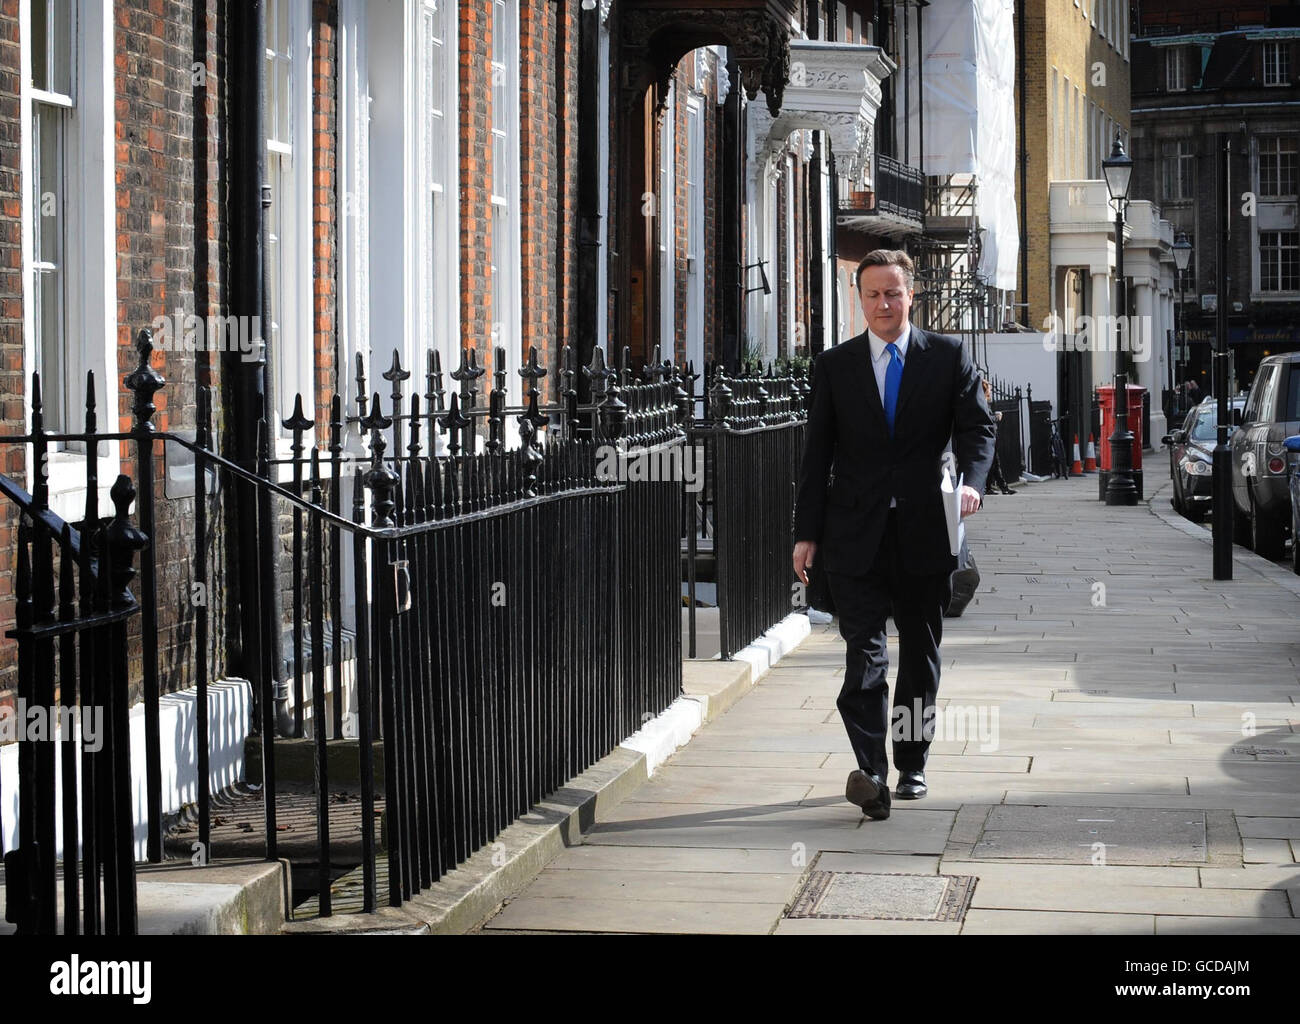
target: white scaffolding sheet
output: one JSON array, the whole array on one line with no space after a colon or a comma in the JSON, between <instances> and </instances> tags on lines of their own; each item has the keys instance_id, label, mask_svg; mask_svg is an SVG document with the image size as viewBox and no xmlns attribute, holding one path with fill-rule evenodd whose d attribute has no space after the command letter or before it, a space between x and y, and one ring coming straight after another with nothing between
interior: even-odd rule
<instances>
[{"instance_id":1,"label":"white scaffolding sheet","mask_svg":"<svg viewBox=\"0 0 1300 1024\"><path fill-rule=\"evenodd\" d=\"M911 137L906 162L920 165L926 175L976 174L976 209L983 235L979 274L989 286L1012 291L1016 285L1019 235L1015 201L1016 142L1014 94L1015 82L1014 0L932 0L922 11L921 55L917 61L917 34L913 25L909 40L910 57L903 62L910 80L906 87L910 133L900 124L898 138ZM922 84L924 89L923 145L918 149Z\"/></svg>"}]
</instances>

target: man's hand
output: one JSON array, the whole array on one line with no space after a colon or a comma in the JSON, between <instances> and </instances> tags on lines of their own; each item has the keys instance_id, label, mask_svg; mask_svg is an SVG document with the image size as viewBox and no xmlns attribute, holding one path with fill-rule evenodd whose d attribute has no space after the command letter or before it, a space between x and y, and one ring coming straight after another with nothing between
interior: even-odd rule
<instances>
[{"instance_id":1,"label":"man's hand","mask_svg":"<svg viewBox=\"0 0 1300 1024\"><path fill-rule=\"evenodd\" d=\"M809 585L807 570L813 563L817 547L817 543L810 541L800 541L795 544L793 555L793 566L795 574L802 583Z\"/></svg>"},{"instance_id":2,"label":"man's hand","mask_svg":"<svg viewBox=\"0 0 1300 1024\"><path fill-rule=\"evenodd\" d=\"M968 485L963 485L960 490L961 502L961 513L963 518L978 511L982 504L982 498L978 491Z\"/></svg>"}]
</instances>

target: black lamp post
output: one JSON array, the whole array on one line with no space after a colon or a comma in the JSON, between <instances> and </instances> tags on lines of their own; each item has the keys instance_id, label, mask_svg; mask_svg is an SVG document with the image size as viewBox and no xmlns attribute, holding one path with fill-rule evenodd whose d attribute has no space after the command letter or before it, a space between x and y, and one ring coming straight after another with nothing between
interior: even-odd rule
<instances>
[{"instance_id":1,"label":"black lamp post","mask_svg":"<svg viewBox=\"0 0 1300 1024\"><path fill-rule=\"evenodd\" d=\"M1133 473L1133 451L1134 437L1128 426L1127 374L1116 372L1113 391L1115 427L1110 439L1111 463L1105 499L1108 506L1137 504L1137 490ZM1125 152L1118 132L1110 156L1101 162L1111 202L1116 211L1117 308L1117 334L1127 315L1124 281L1124 219L1133 167L1131 159ZM1116 365L1120 364L1120 340L1117 336Z\"/></svg>"},{"instance_id":2,"label":"black lamp post","mask_svg":"<svg viewBox=\"0 0 1300 1024\"><path fill-rule=\"evenodd\" d=\"M1177 331L1179 350L1180 358L1186 350L1185 323L1185 273L1189 266L1193 247L1185 232L1179 232L1177 239L1172 247L1179 280L1179 308L1177 312ZM1183 378L1181 369L1175 373L1175 380L1181 384ZM1178 401L1176 407L1179 412L1183 412L1183 401Z\"/></svg>"}]
</instances>

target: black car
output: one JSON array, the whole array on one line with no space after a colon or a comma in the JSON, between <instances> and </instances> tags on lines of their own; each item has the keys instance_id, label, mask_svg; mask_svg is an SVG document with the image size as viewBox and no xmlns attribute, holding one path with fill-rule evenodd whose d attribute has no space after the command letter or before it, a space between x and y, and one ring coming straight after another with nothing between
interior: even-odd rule
<instances>
[{"instance_id":1,"label":"black car","mask_svg":"<svg viewBox=\"0 0 1300 1024\"><path fill-rule=\"evenodd\" d=\"M1176 512L1196 522L1201 521L1210 509L1212 497L1212 454L1217 441L1217 398L1207 398L1189 411L1182 427L1164 436L1163 441L1170 451L1170 471L1173 484L1172 504ZM1239 413L1244 407L1246 399L1242 396L1230 400L1229 409ZM1235 429L1234 425L1229 425L1229 438Z\"/></svg>"}]
</instances>

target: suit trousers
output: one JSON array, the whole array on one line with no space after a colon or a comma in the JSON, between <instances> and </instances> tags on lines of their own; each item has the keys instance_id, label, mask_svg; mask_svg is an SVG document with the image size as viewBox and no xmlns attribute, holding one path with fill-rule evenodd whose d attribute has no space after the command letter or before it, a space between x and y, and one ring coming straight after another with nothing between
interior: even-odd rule
<instances>
[{"instance_id":1,"label":"suit trousers","mask_svg":"<svg viewBox=\"0 0 1300 1024\"><path fill-rule=\"evenodd\" d=\"M924 770L937 709L935 704L940 676L940 648L944 612L952 596L950 573L915 575L904 570L899 554L897 510L891 507L881 543L869 572L864 576L851 576L827 571L826 576L836 608L841 636L847 644L844 684L836 702L860 769L886 782L888 778L887 737L892 739L895 765L901 771ZM898 632L899 662L891 714L887 678L888 666L886 619L892 615Z\"/></svg>"}]
</instances>

